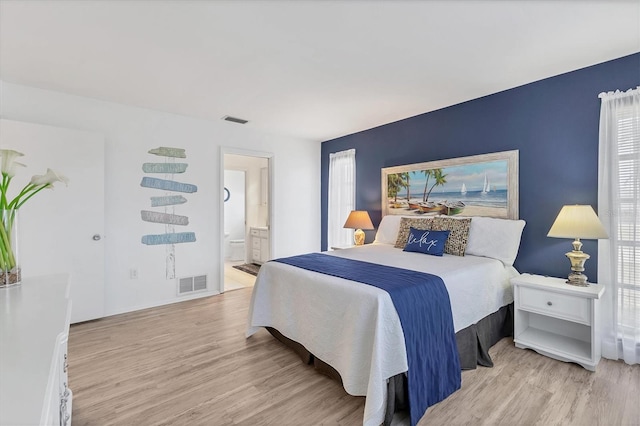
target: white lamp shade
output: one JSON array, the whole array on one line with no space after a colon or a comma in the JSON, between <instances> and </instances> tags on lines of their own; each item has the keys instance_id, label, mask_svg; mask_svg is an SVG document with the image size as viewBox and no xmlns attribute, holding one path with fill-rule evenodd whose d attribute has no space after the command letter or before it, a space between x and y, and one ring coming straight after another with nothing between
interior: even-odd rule
<instances>
[{"instance_id":1,"label":"white lamp shade","mask_svg":"<svg viewBox=\"0 0 640 426\"><path fill-rule=\"evenodd\" d=\"M590 205L566 205L561 210L547 235L548 237L563 238L602 239L609 238L601 222L593 209Z\"/></svg>"},{"instance_id":2,"label":"white lamp shade","mask_svg":"<svg viewBox=\"0 0 640 426\"><path fill-rule=\"evenodd\" d=\"M343 227L343 228L360 229L372 230L374 227L367 211L351 211Z\"/></svg>"}]
</instances>

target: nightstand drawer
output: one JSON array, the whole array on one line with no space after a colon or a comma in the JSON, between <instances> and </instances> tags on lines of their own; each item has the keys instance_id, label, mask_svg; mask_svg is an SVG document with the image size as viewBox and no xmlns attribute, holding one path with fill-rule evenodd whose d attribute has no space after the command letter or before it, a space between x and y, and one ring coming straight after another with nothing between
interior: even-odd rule
<instances>
[{"instance_id":1,"label":"nightstand drawer","mask_svg":"<svg viewBox=\"0 0 640 426\"><path fill-rule=\"evenodd\" d=\"M566 295L525 287L519 287L518 307L523 310L539 313L580 323L590 325L591 314L589 301L585 298Z\"/></svg>"}]
</instances>

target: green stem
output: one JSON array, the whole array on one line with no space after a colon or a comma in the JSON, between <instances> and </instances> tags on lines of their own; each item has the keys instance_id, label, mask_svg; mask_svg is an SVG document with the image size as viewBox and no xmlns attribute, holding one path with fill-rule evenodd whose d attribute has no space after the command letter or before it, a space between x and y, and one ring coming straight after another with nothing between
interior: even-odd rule
<instances>
[{"instance_id":1,"label":"green stem","mask_svg":"<svg viewBox=\"0 0 640 426\"><path fill-rule=\"evenodd\" d=\"M6 261L5 259L6 257L5 252L6 254L6 250L2 241L0 241L0 269L4 271L8 270L6 267Z\"/></svg>"},{"instance_id":2,"label":"green stem","mask_svg":"<svg viewBox=\"0 0 640 426\"><path fill-rule=\"evenodd\" d=\"M4 271L8 271L11 269L8 265L8 256L6 248L4 246L4 241L0 240L1 249L0 252L0 268Z\"/></svg>"},{"instance_id":3,"label":"green stem","mask_svg":"<svg viewBox=\"0 0 640 426\"><path fill-rule=\"evenodd\" d=\"M2 223L0 223L0 237L4 246L3 255L5 263L5 267L4 269L8 271L12 269L16 266L13 252L10 239L8 234L5 228L5 219L4 214L6 211L3 214Z\"/></svg>"},{"instance_id":4,"label":"green stem","mask_svg":"<svg viewBox=\"0 0 640 426\"><path fill-rule=\"evenodd\" d=\"M20 199L18 198L22 196L22 193L12 201L9 205L9 209L17 210L18 209L27 201L36 194L50 185L46 184L38 188L39 189L34 190L32 189L36 186L32 186L31 190L32 192L23 200L18 200Z\"/></svg>"},{"instance_id":5,"label":"green stem","mask_svg":"<svg viewBox=\"0 0 640 426\"><path fill-rule=\"evenodd\" d=\"M2 192L0 200L0 208L4 209L7 205L6 193L8 188L9 182L10 180L6 174L2 174L2 183L1 192Z\"/></svg>"},{"instance_id":6,"label":"green stem","mask_svg":"<svg viewBox=\"0 0 640 426\"><path fill-rule=\"evenodd\" d=\"M22 197L26 194L33 190L36 186L30 183L28 183L12 201L7 205L3 206L2 210L9 210L15 208L14 206L20 203ZM4 192L6 193L6 188Z\"/></svg>"}]
</instances>

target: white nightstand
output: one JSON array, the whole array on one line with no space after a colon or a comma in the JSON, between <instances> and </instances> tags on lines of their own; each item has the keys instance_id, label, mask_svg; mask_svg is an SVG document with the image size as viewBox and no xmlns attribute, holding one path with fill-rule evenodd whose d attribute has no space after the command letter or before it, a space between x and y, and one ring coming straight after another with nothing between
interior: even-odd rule
<instances>
[{"instance_id":1,"label":"white nightstand","mask_svg":"<svg viewBox=\"0 0 640 426\"><path fill-rule=\"evenodd\" d=\"M591 284L587 287L580 287L567 284L563 279L526 274L510 279L514 289L514 341L517 348L530 348L543 355L566 362L574 362L593 372L601 357L599 318L599 300L606 289L600 284Z\"/></svg>"}]
</instances>

